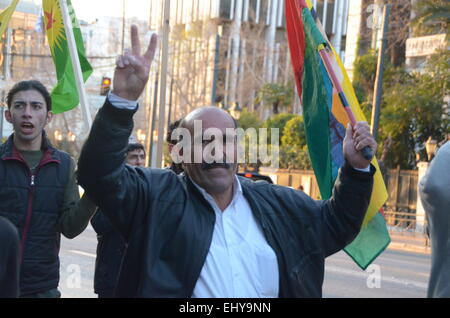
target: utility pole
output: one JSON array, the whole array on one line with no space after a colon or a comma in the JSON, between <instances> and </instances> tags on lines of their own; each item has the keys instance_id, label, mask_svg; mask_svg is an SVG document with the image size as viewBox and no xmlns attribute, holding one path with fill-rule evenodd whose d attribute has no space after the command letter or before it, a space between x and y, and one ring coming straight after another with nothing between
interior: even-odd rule
<instances>
[{"instance_id":1,"label":"utility pole","mask_svg":"<svg viewBox=\"0 0 450 318\"><path fill-rule=\"evenodd\" d=\"M122 54L123 54L125 47L125 36L126 18L126 4L125 0L123 0L122 17L122 33L121 46Z\"/></svg>"},{"instance_id":2,"label":"utility pole","mask_svg":"<svg viewBox=\"0 0 450 318\"><path fill-rule=\"evenodd\" d=\"M234 19L233 23L231 27L231 32L230 36L232 40L231 68L230 84L229 99L230 106L236 102L237 98L236 90L237 91L238 74L240 46L241 39L240 34L241 27L242 21L242 16L243 0L237 0L234 10Z\"/></svg>"},{"instance_id":3,"label":"utility pole","mask_svg":"<svg viewBox=\"0 0 450 318\"><path fill-rule=\"evenodd\" d=\"M7 28L5 34L5 44L3 53L4 59L3 64L4 74L4 78L5 82L8 82L11 78L11 71L12 45L12 30L11 28Z\"/></svg>"},{"instance_id":4,"label":"utility pole","mask_svg":"<svg viewBox=\"0 0 450 318\"><path fill-rule=\"evenodd\" d=\"M385 52L387 45L387 34L389 26L389 20L391 4L384 5L382 20L383 29L382 32L381 45L379 50L377 71L375 83L373 105L372 112L371 125L372 123L371 130L372 134L375 140L377 140L378 134L379 121L382 92L382 87L384 68L384 62Z\"/></svg>"},{"instance_id":5,"label":"utility pole","mask_svg":"<svg viewBox=\"0 0 450 318\"><path fill-rule=\"evenodd\" d=\"M163 151L164 139L164 134L166 119L165 121L166 95L167 78L168 62L168 58L170 23L170 0L165 0L164 5L164 12L162 44L161 59L160 91L158 129L158 137L156 157L156 168L162 168Z\"/></svg>"},{"instance_id":6,"label":"utility pole","mask_svg":"<svg viewBox=\"0 0 450 318\"><path fill-rule=\"evenodd\" d=\"M0 144L3 137L3 128L4 112L5 104L3 101L5 96L5 92L3 89L1 92L0 109Z\"/></svg>"},{"instance_id":7,"label":"utility pole","mask_svg":"<svg viewBox=\"0 0 450 318\"><path fill-rule=\"evenodd\" d=\"M215 51L214 64L213 86L212 91L211 105L216 105L217 93L217 85L219 69L218 67L220 56L220 50L221 34L222 26L218 26L218 29L216 35Z\"/></svg>"},{"instance_id":8,"label":"utility pole","mask_svg":"<svg viewBox=\"0 0 450 318\"><path fill-rule=\"evenodd\" d=\"M153 105L151 109L151 119L147 135L148 142L147 140L148 148L148 161L146 166L153 166L153 151L154 139L153 141L154 134L156 117L157 109L158 96L159 82L159 72L157 72L155 79Z\"/></svg>"},{"instance_id":9,"label":"utility pole","mask_svg":"<svg viewBox=\"0 0 450 318\"><path fill-rule=\"evenodd\" d=\"M376 50L378 39L378 31L380 27L380 21L379 22L381 8L382 4L382 0L375 0L373 6L373 17L372 36L371 48ZM382 23L381 23L382 26L384 24Z\"/></svg>"}]
</instances>

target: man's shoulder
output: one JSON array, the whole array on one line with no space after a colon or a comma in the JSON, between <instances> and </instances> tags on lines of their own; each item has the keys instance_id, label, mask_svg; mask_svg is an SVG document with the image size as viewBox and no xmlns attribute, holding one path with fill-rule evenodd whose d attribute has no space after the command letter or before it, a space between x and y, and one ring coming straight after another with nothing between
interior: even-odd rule
<instances>
[{"instance_id":1,"label":"man's shoulder","mask_svg":"<svg viewBox=\"0 0 450 318\"><path fill-rule=\"evenodd\" d=\"M183 179L183 175L179 175L175 174L172 170L168 169L164 169L145 167L134 167L129 165L125 165L130 169L134 170L140 175L151 180L153 184L160 186L171 185L178 183Z\"/></svg>"},{"instance_id":2,"label":"man's shoulder","mask_svg":"<svg viewBox=\"0 0 450 318\"><path fill-rule=\"evenodd\" d=\"M244 190L257 193L263 196L295 196L299 194L298 191L290 187L274 184L268 182L263 180L253 181L242 177L238 177L241 184Z\"/></svg>"}]
</instances>

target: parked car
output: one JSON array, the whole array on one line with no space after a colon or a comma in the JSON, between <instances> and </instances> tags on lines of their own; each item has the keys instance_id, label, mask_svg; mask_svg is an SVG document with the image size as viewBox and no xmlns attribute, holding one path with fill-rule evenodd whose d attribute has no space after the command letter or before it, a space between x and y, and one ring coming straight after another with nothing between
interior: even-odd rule
<instances>
[{"instance_id":1,"label":"parked car","mask_svg":"<svg viewBox=\"0 0 450 318\"><path fill-rule=\"evenodd\" d=\"M238 173L238 176L240 176L251 179L251 180L256 181L261 180L266 181L272 184L274 184L273 183L272 179L268 176L259 174L260 173L247 172L243 172L245 173Z\"/></svg>"}]
</instances>

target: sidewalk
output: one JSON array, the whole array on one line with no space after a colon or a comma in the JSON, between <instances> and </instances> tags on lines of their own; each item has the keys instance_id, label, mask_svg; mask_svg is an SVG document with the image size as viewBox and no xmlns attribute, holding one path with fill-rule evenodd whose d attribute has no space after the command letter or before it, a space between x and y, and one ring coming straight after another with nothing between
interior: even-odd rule
<instances>
[{"instance_id":1,"label":"sidewalk","mask_svg":"<svg viewBox=\"0 0 450 318\"><path fill-rule=\"evenodd\" d=\"M417 233L390 231L389 233L391 237L391 243L388 247L388 249L395 250L399 250L417 253L426 254L431 254L431 247L429 241L427 246L427 240L425 235Z\"/></svg>"}]
</instances>

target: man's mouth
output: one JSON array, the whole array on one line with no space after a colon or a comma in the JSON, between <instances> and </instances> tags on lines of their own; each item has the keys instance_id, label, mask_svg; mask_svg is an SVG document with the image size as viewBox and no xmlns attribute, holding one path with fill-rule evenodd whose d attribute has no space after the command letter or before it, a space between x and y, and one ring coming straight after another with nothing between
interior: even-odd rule
<instances>
[{"instance_id":1,"label":"man's mouth","mask_svg":"<svg viewBox=\"0 0 450 318\"><path fill-rule=\"evenodd\" d=\"M21 124L22 131L25 133L29 133L33 132L34 128L34 125L32 123L26 122Z\"/></svg>"},{"instance_id":2,"label":"man's mouth","mask_svg":"<svg viewBox=\"0 0 450 318\"><path fill-rule=\"evenodd\" d=\"M210 170L216 168L221 168L228 169L232 166L230 164L224 163L202 163L202 164L201 168L204 170Z\"/></svg>"}]
</instances>

